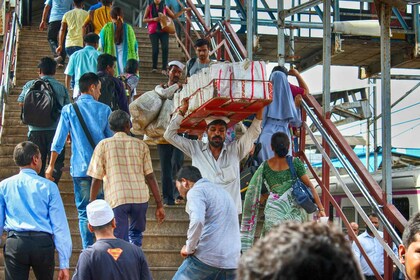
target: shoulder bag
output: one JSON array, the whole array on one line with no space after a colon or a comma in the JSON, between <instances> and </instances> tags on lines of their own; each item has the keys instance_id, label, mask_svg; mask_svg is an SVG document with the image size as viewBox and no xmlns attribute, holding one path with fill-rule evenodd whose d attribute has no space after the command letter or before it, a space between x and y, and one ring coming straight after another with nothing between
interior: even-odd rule
<instances>
[{"instance_id":1,"label":"shoulder bag","mask_svg":"<svg viewBox=\"0 0 420 280\"><path fill-rule=\"evenodd\" d=\"M292 193L295 199L296 203L300 206L309 214L314 212L317 210L317 206L315 205L313 196L311 192L307 186L297 177L297 174L295 168L294 169L293 159L291 156L287 156L287 162L289 166L292 177Z\"/></svg>"},{"instance_id":2,"label":"shoulder bag","mask_svg":"<svg viewBox=\"0 0 420 280\"><path fill-rule=\"evenodd\" d=\"M90 133L84 120L82 116L79 108L76 102L72 104L83 130L88 140L88 141L92 147L92 149L95 149L96 145Z\"/></svg>"}]
</instances>

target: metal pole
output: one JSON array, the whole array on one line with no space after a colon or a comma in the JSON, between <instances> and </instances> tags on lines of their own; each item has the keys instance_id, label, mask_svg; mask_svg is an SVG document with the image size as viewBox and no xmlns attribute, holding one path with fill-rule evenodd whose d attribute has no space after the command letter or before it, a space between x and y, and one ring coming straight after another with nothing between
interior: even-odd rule
<instances>
[{"instance_id":1,"label":"metal pole","mask_svg":"<svg viewBox=\"0 0 420 280\"><path fill-rule=\"evenodd\" d=\"M258 33L258 0L253 0L253 27L252 31L253 37L257 35Z\"/></svg>"},{"instance_id":2,"label":"metal pole","mask_svg":"<svg viewBox=\"0 0 420 280\"><path fill-rule=\"evenodd\" d=\"M417 5L413 5L413 22L415 33L415 42L414 55L416 58L419 54L420 50L420 31L419 12L419 4L415 4Z\"/></svg>"},{"instance_id":3,"label":"metal pole","mask_svg":"<svg viewBox=\"0 0 420 280\"><path fill-rule=\"evenodd\" d=\"M366 135L366 168L369 172L370 170L370 122L368 118L366 121L367 130ZM368 101L369 103L369 98Z\"/></svg>"},{"instance_id":4,"label":"metal pole","mask_svg":"<svg viewBox=\"0 0 420 280\"><path fill-rule=\"evenodd\" d=\"M285 63L285 34L284 30L285 26L284 27L285 18L283 17L284 5L284 0L277 0L278 8L278 59L278 65L282 65L282 67Z\"/></svg>"},{"instance_id":5,"label":"metal pole","mask_svg":"<svg viewBox=\"0 0 420 280\"><path fill-rule=\"evenodd\" d=\"M389 5L382 3L381 6L381 37L380 41L381 45L381 72L382 76L381 83L381 89L382 125L382 144L383 152L382 167L383 173L382 188L384 189L387 203L392 203L392 180L391 147L391 104L390 79L391 59L390 55L391 51L390 46L390 31L391 9Z\"/></svg>"},{"instance_id":6,"label":"metal pole","mask_svg":"<svg viewBox=\"0 0 420 280\"><path fill-rule=\"evenodd\" d=\"M330 87L331 53L331 0L323 0L324 13L323 14L323 22L324 26L323 33L323 113L325 117L330 110Z\"/></svg>"},{"instance_id":7,"label":"metal pole","mask_svg":"<svg viewBox=\"0 0 420 280\"><path fill-rule=\"evenodd\" d=\"M225 19L226 21L230 21L231 5L231 1L229 0L224 0L225 2Z\"/></svg>"},{"instance_id":8,"label":"metal pole","mask_svg":"<svg viewBox=\"0 0 420 280\"><path fill-rule=\"evenodd\" d=\"M205 23L210 29L211 27L211 21L210 4L210 0L206 0L205 3Z\"/></svg>"},{"instance_id":9,"label":"metal pole","mask_svg":"<svg viewBox=\"0 0 420 280\"><path fill-rule=\"evenodd\" d=\"M253 8L254 2L252 1L247 1L247 45L246 43L247 49L248 59L251 60L253 59L253 13Z\"/></svg>"},{"instance_id":10,"label":"metal pole","mask_svg":"<svg viewBox=\"0 0 420 280\"><path fill-rule=\"evenodd\" d=\"M377 113L377 94L376 79L370 79L371 83L373 99L373 119L372 117L373 123L373 142L374 158L374 162L373 171L376 172L378 167L378 153L377 149L378 147L377 143L378 138L377 131L377 121L375 117Z\"/></svg>"}]
</instances>

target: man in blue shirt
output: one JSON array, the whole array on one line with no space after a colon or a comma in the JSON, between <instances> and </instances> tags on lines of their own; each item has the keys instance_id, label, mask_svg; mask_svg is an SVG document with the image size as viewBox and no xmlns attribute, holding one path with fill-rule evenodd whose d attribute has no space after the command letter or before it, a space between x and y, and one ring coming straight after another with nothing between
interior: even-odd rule
<instances>
[{"instance_id":1,"label":"man in blue shirt","mask_svg":"<svg viewBox=\"0 0 420 280\"><path fill-rule=\"evenodd\" d=\"M59 55L56 56L56 50L58 47L58 37L61 26L61 22L64 14L72 8L73 0L46 0L39 29L44 30L47 25L47 19L49 15L48 24L48 28L47 35L49 44L52 52L56 58L55 59L59 66L59 67L63 67L65 60L66 56L65 47L65 40L63 43L63 47Z\"/></svg>"},{"instance_id":2,"label":"man in blue shirt","mask_svg":"<svg viewBox=\"0 0 420 280\"><path fill-rule=\"evenodd\" d=\"M70 84L72 76L74 76L73 100L75 99L80 95L79 84L79 80L82 75L86 73L91 72L95 73L97 68L97 59L101 52L97 51L99 40L99 36L94 33L90 33L84 36L84 42L85 46L82 50L77 51L70 57L69 62L64 72L66 74L65 79L65 84L67 89L70 90Z\"/></svg>"},{"instance_id":3,"label":"man in blue shirt","mask_svg":"<svg viewBox=\"0 0 420 280\"><path fill-rule=\"evenodd\" d=\"M88 204L90 196L90 189L92 178L87 175L87 171L93 152L94 148L90 143L86 134L77 116L73 105L70 104L63 107L60 120L53 141L51 149L51 157L49 165L46 171L46 178L53 180L52 176L53 167L58 156L65 144L67 136L70 133L72 143L71 147L72 151L72 155L70 161L71 166L70 173L73 178L75 201L78 212L80 234L81 234L83 249L93 244L93 235L88 230L87 226L86 205ZM76 103L90 135L95 145L101 140L112 136L113 134L109 127L108 121L111 111L108 106L97 101L100 95L101 84L97 75L93 73L87 73L82 75L79 81L79 86L82 93ZM97 198L103 198L103 192L101 191Z\"/></svg>"},{"instance_id":4,"label":"man in blue shirt","mask_svg":"<svg viewBox=\"0 0 420 280\"><path fill-rule=\"evenodd\" d=\"M378 272L383 278L384 272L384 248L372 232L369 227L366 227L366 231L358 236L358 240L365 252L368 256L373 265ZM361 270L364 275L366 280L375 280L376 278L372 270L361 253L359 248L354 241L352 247L355 257L360 263ZM379 219L376 213L372 213L368 215L369 219L377 230L379 227ZM397 254L397 250L395 244L393 248L395 256ZM380 236L383 237L383 231L378 231Z\"/></svg>"},{"instance_id":5,"label":"man in blue shirt","mask_svg":"<svg viewBox=\"0 0 420 280\"><path fill-rule=\"evenodd\" d=\"M33 142L38 146L41 153L42 161L42 167L39 175L45 178L45 170L47 159L50 155L51 145L58 123L59 119L49 127L40 127L28 125L28 140ZM52 59L48 57L43 57L38 65L39 71L39 76L40 78L49 82L61 106L68 105L70 101L68 93L65 87L54 78L56 71L56 62ZM61 170L64 165L65 153L65 149L63 149L55 163L53 176L55 180L56 184L58 184L61 177L62 172ZM24 99L32 85L34 84L35 80L31 80L26 83L23 88L21 93L18 98L19 105L23 106Z\"/></svg>"},{"instance_id":6,"label":"man in blue shirt","mask_svg":"<svg viewBox=\"0 0 420 280\"><path fill-rule=\"evenodd\" d=\"M58 252L60 269L58 279L69 279L69 263L72 250L72 242L69 228L62 200L56 184L37 175L42 167L41 155L37 146L32 142L26 141L15 146L13 157L16 164L20 169L20 173L2 181L0 185L0 233L7 230L7 237L4 250L5 280L25 280L29 278L29 271L31 266L38 279L53 279L55 264L54 252L56 247Z\"/></svg>"}]
</instances>

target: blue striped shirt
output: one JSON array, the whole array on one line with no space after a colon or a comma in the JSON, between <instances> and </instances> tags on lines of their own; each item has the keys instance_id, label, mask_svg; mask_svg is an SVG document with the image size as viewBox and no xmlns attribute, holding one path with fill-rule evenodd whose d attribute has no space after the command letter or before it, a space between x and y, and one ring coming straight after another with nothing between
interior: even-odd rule
<instances>
[{"instance_id":1,"label":"blue striped shirt","mask_svg":"<svg viewBox=\"0 0 420 280\"><path fill-rule=\"evenodd\" d=\"M0 234L4 229L7 231L30 231L45 232L53 235L55 246L58 252L59 256L60 269L64 269L69 268L69 262L72 250L72 244L70 232L62 200L57 185L53 182L38 176L35 170L28 168L23 168L18 174L4 180L0 184Z\"/></svg>"}]
</instances>

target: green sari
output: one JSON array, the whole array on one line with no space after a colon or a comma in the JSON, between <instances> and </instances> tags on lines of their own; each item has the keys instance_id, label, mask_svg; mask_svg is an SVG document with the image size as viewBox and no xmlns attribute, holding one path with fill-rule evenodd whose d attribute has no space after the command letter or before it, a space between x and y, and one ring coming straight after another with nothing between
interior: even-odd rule
<instances>
[{"instance_id":1,"label":"green sari","mask_svg":"<svg viewBox=\"0 0 420 280\"><path fill-rule=\"evenodd\" d=\"M246 193L243 209L241 227L241 235L242 251L244 252L253 246L258 216L258 212L260 204L262 184L265 184L270 193L264 211L265 219L261 235L264 236L272 227L284 222L292 220L302 222L307 221L307 214L300 206L296 204L295 200L292 194L292 180L290 170L275 171L271 169L266 161L260 165L251 180ZM300 179L306 172L304 165L297 157L293 161L297 174Z\"/></svg>"}]
</instances>

